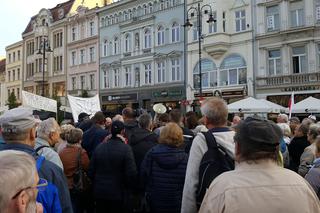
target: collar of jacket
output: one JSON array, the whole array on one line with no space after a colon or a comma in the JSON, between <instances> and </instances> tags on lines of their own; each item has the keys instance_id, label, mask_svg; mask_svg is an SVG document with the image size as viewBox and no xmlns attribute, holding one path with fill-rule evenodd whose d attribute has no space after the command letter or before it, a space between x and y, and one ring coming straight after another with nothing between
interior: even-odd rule
<instances>
[{"instance_id":1,"label":"collar of jacket","mask_svg":"<svg viewBox=\"0 0 320 213\"><path fill-rule=\"evenodd\" d=\"M279 167L275 161L271 160L259 160L256 162L249 162L249 163L244 161L236 164L235 170L243 171L248 170L258 170L273 169L282 168L280 167Z\"/></svg>"},{"instance_id":2,"label":"collar of jacket","mask_svg":"<svg viewBox=\"0 0 320 213\"><path fill-rule=\"evenodd\" d=\"M212 128L208 131L213 132L224 132L231 131L231 129L227 127L214 127L216 128Z\"/></svg>"},{"instance_id":3,"label":"collar of jacket","mask_svg":"<svg viewBox=\"0 0 320 213\"><path fill-rule=\"evenodd\" d=\"M51 147L49 143L44 139L39 137L36 138L36 142L39 146L43 146L43 145Z\"/></svg>"},{"instance_id":4,"label":"collar of jacket","mask_svg":"<svg viewBox=\"0 0 320 213\"><path fill-rule=\"evenodd\" d=\"M37 156L33 147L26 144L16 143L9 143L4 145L4 149L2 150L11 150L22 151L27 153L33 156Z\"/></svg>"}]
</instances>

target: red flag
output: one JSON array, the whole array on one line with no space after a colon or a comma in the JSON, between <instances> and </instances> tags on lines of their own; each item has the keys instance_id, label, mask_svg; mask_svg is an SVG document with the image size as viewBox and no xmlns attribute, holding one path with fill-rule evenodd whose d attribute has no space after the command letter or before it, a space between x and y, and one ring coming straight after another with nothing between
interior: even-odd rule
<instances>
[{"instance_id":1,"label":"red flag","mask_svg":"<svg viewBox=\"0 0 320 213\"><path fill-rule=\"evenodd\" d=\"M289 120L291 118L292 110L294 103L294 92L292 92L291 96L288 103L289 113Z\"/></svg>"}]
</instances>

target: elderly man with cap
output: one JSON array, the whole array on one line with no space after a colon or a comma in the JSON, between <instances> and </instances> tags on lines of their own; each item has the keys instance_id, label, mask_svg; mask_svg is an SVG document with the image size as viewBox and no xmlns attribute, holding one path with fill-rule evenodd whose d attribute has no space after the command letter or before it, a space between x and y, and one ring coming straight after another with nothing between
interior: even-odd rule
<instances>
[{"instance_id":1,"label":"elderly man with cap","mask_svg":"<svg viewBox=\"0 0 320 213\"><path fill-rule=\"evenodd\" d=\"M316 195L312 189L301 176L289 170L282 168L277 165L277 157L279 150L279 143L282 133L279 127L271 121L249 117L238 125L235 137L236 148L235 152L237 164L235 170L224 173L215 179L207 192L199 212L225 213L232 212L244 213L253 212L267 213L268 212L282 212L299 213L303 212L314 213L318 213L320 208L320 204Z\"/></svg>"},{"instance_id":2,"label":"elderly man with cap","mask_svg":"<svg viewBox=\"0 0 320 213\"><path fill-rule=\"evenodd\" d=\"M36 159L40 158L34 149L35 143L35 129L36 123L34 118L32 114L32 110L26 108L20 107L5 112L0 118L0 123L2 127L2 134L4 139L6 143L0 150L13 150L22 151L32 156ZM72 207L66 179L62 169L55 164L45 159L44 159L39 169L38 168L39 177L45 179L49 182L53 184L57 187L59 194L59 199L61 204L62 212L72 212Z\"/></svg>"}]
</instances>

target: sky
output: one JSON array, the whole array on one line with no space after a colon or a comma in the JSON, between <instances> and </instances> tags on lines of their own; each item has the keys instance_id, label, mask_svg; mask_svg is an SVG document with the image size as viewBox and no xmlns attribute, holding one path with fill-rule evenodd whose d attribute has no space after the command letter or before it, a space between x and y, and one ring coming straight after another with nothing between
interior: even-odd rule
<instances>
[{"instance_id":1,"label":"sky","mask_svg":"<svg viewBox=\"0 0 320 213\"><path fill-rule=\"evenodd\" d=\"M0 58L5 57L5 47L19 41L23 39L21 35L24 30L29 22L31 17L35 15L43 8L51 8L55 6L59 3L64 2L68 0L30 0L26 1L20 0L1 0L0 3Z\"/></svg>"}]
</instances>

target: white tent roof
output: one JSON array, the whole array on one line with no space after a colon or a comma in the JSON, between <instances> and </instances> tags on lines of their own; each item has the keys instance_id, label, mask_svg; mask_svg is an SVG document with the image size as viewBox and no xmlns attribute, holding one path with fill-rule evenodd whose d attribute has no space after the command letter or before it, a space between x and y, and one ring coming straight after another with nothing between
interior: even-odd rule
<instances>
[{"instance_id":1,"label":"white tent roof","mask_svg":"<svg viewBox=\"0 0 320 213\"><path fill-rule=\"evenodd\" d=\"M271 112L278 113L286 111L286 108L280 105L274 103L265 99L259 99L259 101L260 101L267 105L271 107Z\"/></svg>"},{"instance_id":2,"label":"white tent roof","mask_svg":"<svg viewBox=\"0 0 320 213\"><path fill-rule=\"evenodd\" d=\"M271 106L264 103L260 100L250 97L247 98L233 103L232 103L228 105L229 114L230 113L240 113L238 112L247 113L268 113L272 111L272 107Z\"/></svg>"},{"instance_id":3,"label":"white tent roof","mask_svg":"<svg viewBox=\"0 0 320 213\"><path fill-rule=\"evenodd\" d=\"M317 99L311 96L293 105L292 112L293 113L320 113L320 99Z\"/></svg>"}]
</instances>

